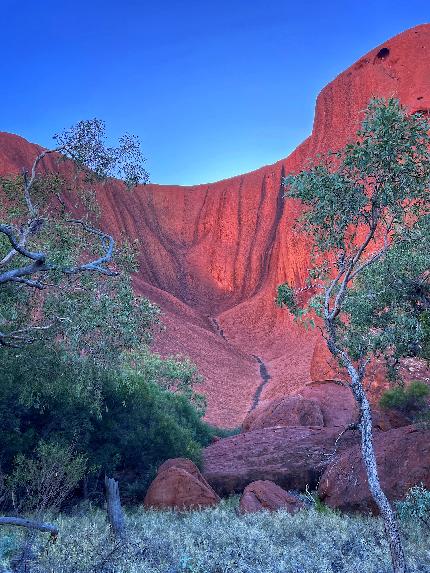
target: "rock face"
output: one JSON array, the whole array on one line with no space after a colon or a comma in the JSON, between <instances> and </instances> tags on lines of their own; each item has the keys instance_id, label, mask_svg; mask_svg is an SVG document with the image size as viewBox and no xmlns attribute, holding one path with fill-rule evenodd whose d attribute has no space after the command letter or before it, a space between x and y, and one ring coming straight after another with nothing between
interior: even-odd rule
<instances>
[{"instance_id":1,"label":"rock face","mask_svg":"<svg viewBox=\"0 0 430 573\"><path fill-rule=\"evenodd\" d=\"M198 469L190 460L179 458L166 461L160 468L156 477L151 484L145 497L144 504L145 508L161 509L172 508L182 510L186 510L197 509L201 507L210 507L216 505L220 500L216 493L212 489L200 473Z\"/></svg>"},{"instance_id":2,"label":"rock face","mask_svg":"<svg viewBox=\"0 0 430 573\"><path fill-rule=\"evenodd\" d=\"M354 398L350 389L332 382L327 382L323 383L314 383L309 385L302 389L300 393L305 399L315 401L319 406L321 410L323 419L323 426L330 427L345 427L357 420L357 409Z\"/></svg>"},{"instance_id":3,"label":"rock face","mask_svg":"<svg viewBox=\"0 0 430 573\"><path fill-rule=\"evenodd\" d=\"M391 501L403 499L409 488L422 482L426 488L430 488L430 430L417 429L414 425L376 434L374 440L380 479L383 490ZM372 499L368 487L363 463L359 446L353 446L340 454L326 469L321 479L318 491L322 500L331 507L340 509L344 511L377 512L377 508Z\"/></svg>"},{"instance_id":4,"label":"rock face","mask_svg":"<svg viewBox=\"0 0 430 573\"><path fill-rule=\"evenodd\" d=\"M242 432L259 429L273 427L303 426L305 427L318 426L343 428L358 421L358 410L350 389L332 382L322 382L307 385L298 396L288 396L284 398L264 401L261 405L247 415L242 425ZM402 415L393 411L383 411L377 405L373 405L372 409L374 429L385 431L395 428L408 425L410 422Z\"/></svg>"},{"instance_id":5,"label":"rock face","mask_svg":"<svg viewBox=\"0 0 430 573\"><path fill-rule=\"evenodd\" d=\"M258 407L247 415L242 425L243 432L265 428L280 426L284 427L291 426L324 426L324 419L321 409L317 401L303 398L299 396L292 396L270 401L263 403Z\"/></svg>"},{"instance_id":6,"label":"rock face","mask_svg":"<svg viewBox=\"0 0 430 573\"><path fill-rule=\"evenodd\" d=\"M138 239L141 247L141 270L135 281L135 288L162 307L167 331L157 340L157 349L163 354L186 354L196 363L207 381L199 390L208 397L207 421L226 427L235 427L241 424L252 403L261 382L259 365L254 357L259 356L266 365L270 378L261 395L261 399L274 399L297 393L310 381L310 366L318 333L309 333L296 324L287 312L276 308L273 302L276 285L288 281L293 287L303 287L309 266L310 248L308 238L294 229L294 221L301 209L296 201L283 199L281 176L299 171L316 154L341 147L353 136L359 124L362 112L371 96L396 96L413 111L430 108L430 25L423 25L404 32L368 53L324 88L318 97L312 134L288 158L250 173L212 184L189 187L150 185L139 187L130 194L119 182L111 181L97 188L97 195L102 211L101 226L115 235L125 234L131 240ZM39 148L16 136L0 133L0 174L18 173L29 166Z\"/></svg>"},{"instance_id":7,"label":"rock face","mask_svg":"<svg viewBox=\"0 0 430 573\"><path fill-rule=\"evenodd\" d=\"M339 428L320 428L289 427L285 428L267 428L248 432L221 440L207 447L204 451L203 476L219 495L225 495L242 492L247 485L255 481L262 480L273 481L284 489L304 491L307 485L312 489L316 487L319 478L327 466L334 450L335 441L339 434ZM355 432L347 432L340 441L338 451L357 443L358 437Z\"/></svg>"},{"instance_id":8,"label":"rock face","mask_svg":"<svg viewBox=\"0 0 430 573\"><path fill-rule=\"evenodd\" d=\"M260 480L247 485L241 497L239 507L239 512L243 514L248 513L252 513L264 510L271 511L276 511L280 509L286 510L290 513L295 513L306 506L297 497L292 495L271 481L264 480Z\"/></svg>"}]
</instances>

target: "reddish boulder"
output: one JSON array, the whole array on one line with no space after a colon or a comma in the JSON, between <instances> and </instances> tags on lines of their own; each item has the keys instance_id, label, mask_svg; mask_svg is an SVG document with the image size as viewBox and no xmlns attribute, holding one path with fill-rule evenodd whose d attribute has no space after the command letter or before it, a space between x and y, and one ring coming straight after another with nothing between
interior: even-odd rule
<instances>
[{"instance_id":1,"label":"reddish boulder","mask_svg":"<svg viewBox=\"0 0 430 573\"><path fill-rule=\"evenodd\" d=\"M172 508L186 510L196 509L202 507L207 507L216 505L220 500L218 496L212 489L200 473L197 467L189 460L181 458L167 460L160 468L156 477L151 484L144 499L144 507L149 508L163 509Z\"/></svg>"},{"instance_id":2,"label":"reddish boulder","mask_svg":"<svg viewBox=\"0 0 430 573\"><path fill-rule=\"evenodd\" d=\"M204 479L202 475L196 465L190 460L186 458L172 458L165 461L158 469L157 474L159 474L173 467L182 469L184 470L199 480L207 483Z\"/></svg>"},{"instance_id":3,"label":"reddish boulder","mask_svg":"<svg viewBox=\"0 0 430 573\"><path fill-rule=\"evenodd\" d=\"M303 502L293 495L289 493L271 481L265 480L260 480L247 485L241 497L239 507L239 512L243 514L256 512L264 510L273 511L283 509L290 513L294 513L305 507Z\"/></svg>"},{"instance_id":4,"label":"reddish boulder","mask_svg":"<svg viewBox=\"0 0 430 573\"><path fill-rule=\"evenodd\" d=\"M344 386L331 382L321 382L307 385L301 392L301 396L307 399L317 402L322 412L324 427L345 427L358 420L358 409L352 393L350 389ZM383 410L378 405L372 404L372 413L374 429L384 431L405 426L410 424L406 417L394 411Z\"/></svg>"},{"instance_id":5,"label":"reddish boulder","mask_svg":"<svg viewBox=\"0 0 430 573\"><path fill-rule=\"evenodd\" d=\"M323 419L323 425L327 427L346 426L357 420L357 408L354 398L350 389L344 386L331 382L320 382L308 385L300 393L303 398L317 402L321 408Z\"/></svg>"},{"instance_id":6,"label":"reddish boulder","mask_svg":"<svg viewBox=\"0 0 430 573\"><path fill-rule=\"evenodd\" d=\"M300 396L289 396L281 399L268 401L262 404L247 415L242 425L242 432L259 429L278 426L286 427L287 426L324 426L324 421L322 412L318 403L314 400L305 399Z\"/></svg>"},{"instance_id":7,"label":"reddish boulder","mask_svg":"<svg viewBox=\"0 0 430 573\"><path fill-rule=\"evenodd\" d=\"M311 488L315 488L333 453L336 439L339 435L339 428L303 427L282 427L256 430L223 439L207 447L204 451L203 475L218 494L223 495L242 492L247 485L258 480L271 480L287 490L305 490L307 485ZM358 437L356 432L349 431L341 438L338 447L338 451L357 443Z\"/></svg>"},{"instance_id":8,"label":"reddish boulder","mask_svg":"<svg viewBox=\"0 0 430 573\"><path fill-rule=\"evenodd\" d=\"M402 499L411 486L423 483L425 487L430 488L430 430L419 429L414 426L408 426L375 434L374 441L380 479L383 490L391 501ZM370 493L361 454L360 446L356 445L340 454L326 469L321 479L318 491L322 500L331 507L340 509L344 511L378 512Z\"/></svg>"}]
</instances>

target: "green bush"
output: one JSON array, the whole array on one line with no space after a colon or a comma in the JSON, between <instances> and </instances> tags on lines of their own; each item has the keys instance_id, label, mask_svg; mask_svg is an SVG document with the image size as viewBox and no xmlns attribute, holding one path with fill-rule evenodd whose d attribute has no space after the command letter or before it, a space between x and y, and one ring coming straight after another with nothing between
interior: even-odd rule
<instances>
[{"instance_id":1,"label":"green bush","mask_svg":"<svg viewBox=\"0 0 430 573\"><path fill-rule=\"evenodd\" d=\"M407 386L397 386L384 392L380 400L380 407L387 409L393 409L401 412L412 420L416 420L423 416L428 408L427 400L430 395L430 388L426 383L419 381L413 381Z\"/></svg>"},{"instance_id":2,"label":"green bush","mask_svg":"<svg viewBox=\"0 0 430 573\"><path fill-rule=\"evenodd\" d=\"M48 442L40 441L34 455L30 457L19 454L15 460L13 472L7 481L7 487L14 499L14 509L23 512L29 513L50 511L51 512L58 510L85 475L86 465L86 458L81 454L77 454L72 444L67 446L53 441Z\"/></svg>"},{"instance_id":3,"label":"green bush","mask_svg":"<svg viewBox=\"0 0 430 573\"><path fill-rule=\"evenodd\" d=\"M401 519L412 520L420 522L430 531L430 491L428 490L422 485L415 486L410 489L404 501L397 503L397 511Z\"/></svg>"},{"instance_id":4,"label":"green bush","mask_svg":"<svg viewBox=\"0 0 430 573\"><path fill-rule=\"evenodd\" d=\"M141 500L159 465L168 458L182 456L199 463L201 447L210 443L215 431L201 420L202 411L195 408L188 394L174 393L160 386L154 377L140 369L112 370L95 365L91 359L73 357L57 352L47 352L46 348L35 346L30 351L7 349L2 351L2 368L0 374L0 432L2 439L0 465L4 473L12 474L19 465L22 456L29 460L36 460L35 453L42 442L55 442L67 445L74 444L78 454L86 458L88 467L84 490L88 495L98 497L102 490L103 476L105 472L118 478L124 501L134 502ZM146 360L152 360L149 353Z\"/></svg>"}]
</instances>

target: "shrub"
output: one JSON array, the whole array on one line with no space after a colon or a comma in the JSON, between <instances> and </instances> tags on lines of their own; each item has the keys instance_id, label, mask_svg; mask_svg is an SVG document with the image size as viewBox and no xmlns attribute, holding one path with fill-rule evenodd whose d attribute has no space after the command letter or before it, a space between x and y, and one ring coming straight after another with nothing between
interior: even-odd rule
<instances>
[{"instance_id":1,"label":"shrub","mask_svg":"<svg viewBox=\"0 0 430 573\"><path fill-rule=\"evenodd\" d=\"M238 516L230 503L221 502L218 507L200 511L187 512L159 511L145 511L141 508L126 513L127 542L113 545L109 536L109 531L104 512L98 511L72 516L59 516L56 520L60 533L57 543L46 548L46 541L40 558L42 570L58 573L143 573L192 573L364 573L387 573L391 570L389 553L381 519L376 517L321 514L314 511L301 511L293 515L283 511L271 513L267 512ZM419 524L411 522L408 526L405 548L408 562L408 573L423 573L428 570L429 536Z\"/></svg>"},{"instance_id":2,"label":"shrub","mask_svg":"<svg viewBox=\"0 0 430 573\"><path fill-rule=\"evenodd\" d=\"M430 530L430 491L428 490L422 485L415 486L410 489L404 501L397 503L397 509L399 516L403 519L410 519L421 522L426 528Z\"/></svg>"},{"instance_id":3,"label":"shrub","mask_svg":"<svg viewBox=\"0 0 430 573\"><path fill-rule=\"evenodd\" d=\"M169 457L185 456L199 464L201 447L210 443L215 431L201 420L202 411L197 411L190 400L188 385L186 394L172 392L160 386L154 373L150 375L143 370L129 368L125 370L102 368L86 357L77 358L58 352L48 352L46 348L34 346L31 352L25 351L25 358L20 351L4 350L2 354L3 361L0 376L0 433L2 437L2 447L0 453L0 466L5 473L11 475L19 466L22 470L25 466L22 456L33 459L35 449L43 447L40 441L67 445L76 444L77 452L88 460L85 491L91 496L98 497L102 490L102 477L105 472L120 479L120 486L124 501L139 501L144 494L159 465ZM178 369L189 377L189 367ZM13 465L18 458L18 466Z\"/></svg>"},{"instance_id":4,"label":"shrub","mask_svg":"<svg viewBox=\"0 0 430 573\"><path fill-rule=\"evenodd\" d=\"M430 394L430 389L428 385L420 381L413 381L406 387L400 385L386 391L382 396L380 402L381 407L387 409L392 409L397 410L414 420L423 415L428 408L427 400Z\"/></svg>"},{"instance_id":5,"label":"shrub","mask_svg":"<svg viewBox=\"0 0 430 573\"><path fill-rule=\"evenodd\" d=\"M8 489L12 492L15 510L32 513L58 510L66 499L74 490L85 474L86 466L86 458L81 454L76 454L73 446L65 446L56 442L48 442L40 441L33 457L27 457L21 454L15 459L14 470L8 481Z\"/></svg>"}]
</instances>

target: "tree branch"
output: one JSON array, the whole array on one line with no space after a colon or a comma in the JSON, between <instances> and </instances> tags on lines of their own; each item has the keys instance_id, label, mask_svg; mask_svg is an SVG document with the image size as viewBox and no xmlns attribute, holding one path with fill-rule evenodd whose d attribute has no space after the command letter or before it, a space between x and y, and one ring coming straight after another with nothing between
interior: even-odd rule
<instances>
[{"instance_id":1,"label":"tree branch","mask_svg":"<svg viewBox=\"0 0 430 573\"><path fill-rule=\"evenodd\" d=\"M95 271L108 276L117 276L119 273L103 266L108 263L111 262L115 244L113 237L95 228L90 226L82 220L75 219L71 219L66 222L80 225L89 233L93 234L101 238L102 245L105 250L105 254L101 257L91 262L69 268L63 271L67 274L74 274L85 271Z\"/></svg>"},{"instance_id":2,"label":"tree branch","mask_svg":"<svg viewBox=\"0 0 430 573\"><path fill-rule=\"evenodd\" d=\"M50 533L51 539L55 540L57 537L59 532L58 528L54 525L46 522L42 522L24 518L4 516L5 517L0 517L0 525L13 526L18 526Z\"/></svg>"}]
</instances>

